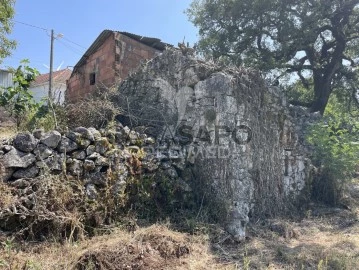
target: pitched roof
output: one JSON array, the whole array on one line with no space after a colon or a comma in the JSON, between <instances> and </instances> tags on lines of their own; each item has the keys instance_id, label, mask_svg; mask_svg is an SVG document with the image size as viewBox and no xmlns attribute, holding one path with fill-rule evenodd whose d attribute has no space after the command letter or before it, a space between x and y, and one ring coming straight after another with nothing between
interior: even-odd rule
<instances>
[{"instance_id":1,"label":"pitched roof","mask_svg":"<svg viewBox=\"0 0 359 270\"><path fill-rule=\"evenodd\" d=\"M73 71L67 68L65 69L64 69L56 71L53 72L53 82L64 83L70 78L72 72ZM45 73L47 74L42 74L36 77L35 81L33 81L31 85L34 86L40 85L45 83L48 82L49 82L49 73Z\"/></svg>"},{"instance_id":2,"label":"pitched roof","mask_svg":"<svg viewBox=\"0 0 359 270\"><path fill-rule=\"evenodd\" d=\"M173 48L173 45L162 42L160 39L156 38L149 37L145 37L138 35L126 32L115 31L111 30L105 30L101 32L101 33L92 44L74 67L74 71L79 67L86 63L86 59L97 50L110 35L114 33L119 33L123 35L127 36L135 40L153 48L162 51L168 46Z\"/></svg>"}]
</instances>

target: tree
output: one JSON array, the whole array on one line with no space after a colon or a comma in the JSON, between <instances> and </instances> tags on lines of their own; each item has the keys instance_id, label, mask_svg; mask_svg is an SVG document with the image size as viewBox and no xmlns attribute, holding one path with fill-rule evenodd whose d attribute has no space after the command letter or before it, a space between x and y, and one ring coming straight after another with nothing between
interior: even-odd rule
<instances>
[{"instance_id":1,"label":"tree","mask_svg":"<svg viewBox=\"0 0 359 270\"><path fill-rule=\"evenodd\" d=\"M346 91L351 91L351 96L356 97L357 66L359 53L359 0L215 0L194 0L187 12L191 21L198 27L200 36L199 47L206 55L210 55L216 59L221 59L239 65L254 67L271 74L277 74L279 79L289 74L296 74L298 79L305 88L313 91L313 98L307 103L295 103L310 107L312 112L319 111L323 114L330 96L334 89L340 87Z\"/></svg>"},{"instance_id":2,"label":"tree","mask_svg":"<svg viewBox=\"0 0 359 270\"><path fill-rule=\"evenodd\" d=\"M13 71L13 86L8 87L4 89L0 89L0 106L4 106L12 115L14 115L17 122L17 127L19 127L21 122L26 115L32 110L36 110L39 108L40 104L35 101L32 94L29 90L30 85L32 81L34 81L39 72L35 69L28 66L29 60L22 60L20 65L17 69Z\"/></svg>"},{"instance_id":3,"label":"tree","mask_svg":"<svg viewBox=\"0 0 359 270\"><path fill-rule=\"evenodd\" d=\"M16 44L17 43L13 40L9 39L8 38L7 36L11 33L13 24L12 23L12 19L14 16L14 8L15 0L0 0L0 60L10 55L11 54L11 50L15 48Z\"/></svg>"}]
</instances>

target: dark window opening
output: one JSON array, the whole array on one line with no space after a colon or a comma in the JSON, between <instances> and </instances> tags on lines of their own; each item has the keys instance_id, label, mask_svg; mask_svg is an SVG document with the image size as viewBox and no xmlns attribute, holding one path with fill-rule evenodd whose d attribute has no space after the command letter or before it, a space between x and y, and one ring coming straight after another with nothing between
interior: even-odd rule
<instances>
[{"instance_id":1,"label":"dark window opening","mask_svg":"<svg viewBox=\"0 0 359 270\"><path fill-rule=\"evenodd\" d=\"M96 82L96 73L90 73L90 78L89 76L90 81L90 85L94 85Z\"/></svg>"}]
</instances>

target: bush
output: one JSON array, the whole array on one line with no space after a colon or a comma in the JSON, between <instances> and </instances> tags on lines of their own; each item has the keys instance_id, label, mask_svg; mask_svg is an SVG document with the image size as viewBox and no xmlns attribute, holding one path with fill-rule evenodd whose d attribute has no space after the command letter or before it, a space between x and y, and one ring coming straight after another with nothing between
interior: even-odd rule
<instances>
[{"instance_id":1,"label":"bush","mask_svg":"<svg viewBox=\"0 0 359 270\"><path fill-rule=\"evenodd\" d=\"M68 122L70 128L79 126L101 128L106 127L108 123L114 120L115 116L121 113L121 109L117 107L113 101L118 98L116 88L100 88L102 89L97 89L90 95L84 99L73 104L68 104L66 107Z\"/></svg>"},{"instance_id":2,"label":"bush","mask_svg":"<svg viewBox=\"0 0 359 270\"><path fill-rule=\"evenodd\" d=\"M29 61L27 60L22 60L20 65L17 69L12 71L13 75L13 85L6 88L0 87L0 106L3 106L16 120L16 122L18 129L21 124L27 117L29 112L35 111L39 108L40 104L35 101L31 92L29 89L31 82L33 82L39 73L36 69L32 68L28 65Z\"/></svg>"},{"instance_id":3,"label":"bush","mask_svg":"<svg viewBox=\"0 0 359 270\"><path fill-rule=\"evenodd\" d=\"M319 170L317 176L314 180L313 185L313 198L328 204L335 205L339 202L342 196L345 185L353 177L356 168L359 162L359 120L348 113L339 113L329 109L321 122L313 125L306 140L313 146L314 150L312 160Z\"/></svg>"}]
</instances>

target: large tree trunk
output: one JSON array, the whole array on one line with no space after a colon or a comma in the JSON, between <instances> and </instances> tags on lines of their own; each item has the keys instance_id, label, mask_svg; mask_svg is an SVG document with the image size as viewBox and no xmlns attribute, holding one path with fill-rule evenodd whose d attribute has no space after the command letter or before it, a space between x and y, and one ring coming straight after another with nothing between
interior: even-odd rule
<instances>
[{"instance_id":1,"label":"large tree trunk","mask_svg":"<svg viewBox=\"0 0 359 270\"><path fill-rule=\"evenodd\" d=\"M318 111L323 115L331 93L331 79L327 78L321 79L323 78L319 79L316 80L314 76L314 92L315 94L313 102L311 108L310 107L311 112L318 112Z\"/></svg>"}]
</instances>

